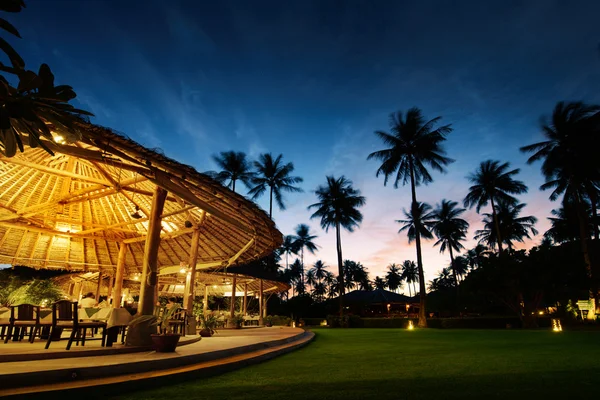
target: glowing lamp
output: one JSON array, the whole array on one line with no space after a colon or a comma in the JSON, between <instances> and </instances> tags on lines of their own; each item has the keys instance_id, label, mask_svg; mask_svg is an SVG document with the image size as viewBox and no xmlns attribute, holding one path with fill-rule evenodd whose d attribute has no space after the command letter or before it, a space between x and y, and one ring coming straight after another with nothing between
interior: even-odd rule
<instances>
[{"instance_id":1,"label":"glowing lamp","mask_svg":"<svg viewBox=\"0 0 600 400\"><path fill-rule=\"evenodd\" d=\"M181 268L179 272L182 274L185 274L187 272L186 268Z\"/></svg>"},{"instance_id":2,"label":"glowing lamp","mask_svg":"<svg viewBox=\"0 0 600 400\"><path fill-rule=\"evenodd\" d=\"M408 328L408 330L412 330L414 329L414 325L412 320L411 322L409 319L408 324L407 330Z\"/></svg>"},{"instance_id":3,"label":"glowing lamp","mask_svg":"<svg viewBox=\"0 0 600 400\"><path fill-rule=\"evenodd\" d=\"M560 319L552 319L552 331L555 332L560 332L562 331L562 327Z\"/></svg>"}]
</instances>

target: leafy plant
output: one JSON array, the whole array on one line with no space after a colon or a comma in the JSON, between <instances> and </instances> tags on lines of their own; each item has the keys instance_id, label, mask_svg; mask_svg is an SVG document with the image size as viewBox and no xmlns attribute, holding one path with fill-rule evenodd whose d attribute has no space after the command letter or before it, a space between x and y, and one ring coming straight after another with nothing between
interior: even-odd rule
<instances>
[{"instance_id":1,"label":"leafy plant","mask_svg":"<svg viewBox=\"0 0 600 400\"><path fill-rule=\"evenodd\" d=\"M33 148L40 146L52 155L53 153L44 143L43 138L60 144L76 140L81 138L81 133L77 127L77 123L84 122L83 117L94 115L86 111L74 108L69 102L77 96L71 86L65 85L54 86L54 76L48 64L42 64L37 73L31 70L26 69L24 60L4 38L0 37L0 50L6 54L12 66L7 66L0 62L0 119L0 152L8 157L15 156L17 149L24 152L24 143ZM8 0L0 2L0 11L17 13L26 6L23 0ZM22 38L17 29L5 19L0 18L0 29L18 38ZM11 85L5 75L18 79L17 88Z\"/></svg>"},{"instance_id":2,"label":"leafy plant","mask_svg":"<svg viewBox=\"0 0 600 400\"><path fill-rule=\"evenodd\" d=\"M231 322L232 326L237 327L241 327L243 323L244 319L244 318L243 314L239 313L237 313L231 318Z\"/></svg>"},{"instance_id":3,"label":"leafy plant","mask_svg":"<svg viewBox=\"0 0 600 400\"><path fill-rule=\"evenodd\" d=\"M8 297L8 304L13 305L24 304L24 303L40 305L47 305L60 299L63 298L63 294L59 287L50 280L45 280L35 279L13 290Z\"/></svg>"},{"instance_id":4,"label":"leafy plant","mask_svg":"<svg viewBox=\"0 0 600 400\"><path fill-rule=\"evenodd\" d=\"M217 316L213 313L208 312L207 314L201 313L198 317L202 328L210 331L211 335L217 332L215 328L216 328L218 324L218 320Z\"/></svg>"}]
</instances>

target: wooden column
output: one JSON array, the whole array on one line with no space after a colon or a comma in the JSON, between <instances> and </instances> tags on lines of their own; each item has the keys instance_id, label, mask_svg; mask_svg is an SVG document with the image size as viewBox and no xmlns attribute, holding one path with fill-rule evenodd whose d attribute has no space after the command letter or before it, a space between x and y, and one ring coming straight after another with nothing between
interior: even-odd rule
<instances>
[{"instance_id":1,"label":"wooden column","mask_svg":"<svg viewBox=\"0 0 600 400\"><path fill-rule=\"evenodd\" d=\"M236 277L234 274L232 281L232 291L231 295L230 312L230 324L229 322L230 327L234 327L233 323L233 319L235 315L236 289Z\"/></svg>"},{"instance_id":2,"label":"wooden column","mask_svg":"<svg viewBox=\"0 0 600 400\"><path fill-rule=\"evenodd\" d=\"M122 292L123 280L125 265L126 253L128 245L124 243L120 243L120 245L117 262L117 266L114 285L113 290L113 297L112 308L120 308L122 300Z\"/></svg>"},{"instance_id":3,"label":"wooden column","mask_svg":"<svg viewBox=\"0 0 600 400\"><path fill-rule=\"evenodd\" d=\"M102 281L103 275L102 270L99 270L98 280L95 295L96 302L99 302L99 297L100 297Z\"/></svg>"},{"instance_id":4,"label":"wooden column","mask_svg":"<svg viewBox=\"0 0 600 400\"><path fill-rule=\"evenodd\" d=\"M203 311L205 315L208 311L208 286L209 285L205 284L204 296L203 301Z\"/></svg>"},{"instance_id":5,"label":"wooden column","mask_svg":"<svg viewBox=\"0 0 600 400\"><path fill-rule=\"evenodd\" d=\"M161 187L157 186L153 194L152 205L150 213L147 237L145 243L143 262L143 269L138 310L138 315L153 315L154 311L154 293L157 282L157 260L160 241L161 223L164 204L168 192Z\"/></svg>"},{"instance_id":6,"label":"wooden column","mask_svg":"<svg viewBox=\"0 0 600 400\"><path fill-rule=\"evenodd\" d=\"M107 302L110 306L112 298L112 293L114 282L114 273L108 276L107 300Z\"/></svg>"},{"instance_id":7,"label":"wooden column","mask_svg":"<svg viewBox=\"0 0 600 400\"><path fill-rule=\"evenodd\" d=\"M263 312L264 307L263 288L263 281L261 278L259 281L259 326L263 326L264 325Z\"/></svg>"},{"instance_id":8,"label":"wooden column","mask_svg":"<svg viewBox=\"0 0 600 400\"><path fill-rule=\"evenodd\" d=\"M189 290L184 298L184 307L187 311L188 316L193 316L193 305L195 294L195 283L196 267L198 255L198 248L200 236L200 232L197 228L193 233L192 238L189 259L189 282L190 280ZM188 281L186 278L186 285Z\"/></svg>"},{"instance_id":9,"label":"wooden column","mask_svg":"<svg viewBox=\"0 0 600 400\"><path fill-rule=\"evenodd\" d=\"M244 285L244 289L243 306L243 313L245 317L247 314L247 301L248 285L246 282Z\"/></svg>"},{"instance_id":10,"label":"wooden column","mask_svg":"<svg viewBox=\"0 0 600 400\"><path fill-rule=\"evenodd\" d=\"M266 318L268 314L268 297L269 299L268 295L265 300L263 302L263 318Z\"/></svg>"}]
</instances>

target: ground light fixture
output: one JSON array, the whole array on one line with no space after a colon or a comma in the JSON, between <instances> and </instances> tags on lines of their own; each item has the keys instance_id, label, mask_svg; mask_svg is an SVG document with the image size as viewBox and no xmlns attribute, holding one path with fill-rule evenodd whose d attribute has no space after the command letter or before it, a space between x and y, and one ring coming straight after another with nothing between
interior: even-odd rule
<instances>
[{"instance_id":1,"label":"ground light fixture","mask_svg":"<svg viewBox=\"0 0 600 400\"><path fill-rule=\"evenodd\" d=\"M553 319L551 320L552 324L552 331L555 332L562 332L562 327L560 319Z\"/></svg>"},{"instance_id":2,"label":"ground light fixture","mask_svg":"<svg viewBox=\"0 0 600 400\"><path fill-rule=\"evenodd\" d=\"M408 323L407 329L410 330L414 330L414 326L413 321L409 320Z\"/></svg>"}]
</instances>

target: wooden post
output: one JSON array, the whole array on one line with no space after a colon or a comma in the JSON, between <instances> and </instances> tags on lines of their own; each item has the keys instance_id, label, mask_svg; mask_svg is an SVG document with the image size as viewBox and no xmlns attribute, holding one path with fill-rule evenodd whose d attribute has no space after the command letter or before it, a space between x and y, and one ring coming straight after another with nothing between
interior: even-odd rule
<instances>
[{"instance_id":1,"label":"wooden post","mask_svg":"<svg viewBox=\"0 0 600 400\"><path fill-rule=\"evenodd\" d=\"M120 243L120 245L117 262L117 268L115 277L115 281L113 289L113 297L112 308L120 308L122 300L122 292L123 280L125 265L126 253L128 245L124 243Z\"/></svg>"},{"instance_id":2,"label":"wooden post","mask_svg":"<svg viewBox=\"0 0 600 400\"><path fill-rule=\"evenodd\" d=\"M189 262L189 282L190 280L189 290L184 298L184 307L187 311L188 319L188 334L192 335L196 334L196 322L193 316L193 310L195 295L195 283L196 267L198 255L198 248L200 236L200 232L197 228L193 233L190 251Z\"/></svg>"},{"instance_id":3,"label":"wooden post","mask_svg":"<svg viewBox=\"0 0 600 400\"><path fill-rule=\"evenodd\" d=\"M205 284L204 296L203 301L203 311L205 315L208 311L208 286L209 285Z\"/></svg>"},{"instance_id":4,"label":"wooden post","mask_svg":"<svg viewBox=\"0 0 600 400\"><path fill-rule=\"evenodd\" d=\"M263 312L264 305L263 290L263 281L261 278L259 281L259 326L263 326L264 325Z\"/></svg>"},{"instance_id":5,"label":"wooden post","mask_svg":"<svg viewBox=\"0 0 600 400\"><path fill-rule=\"evenodd\" d=\"M114 271L108 277L107 299L107 304L111 305L112 295L112 291L114 283Z\"/></svg>"},{"instance_id":6,"label":"wooden post","mask_svg":"<svg viewBox=\"0 0 600 400\"><path fill-rule=\"evenodd\" d=\"M84 281L82 281L78 284L80 285L79 288L77 299L77 301L81 301L83 293L84 283Z\"/></svg>"},{"instance_id":7,"label":"wooden post","mask_svg":"<svg viewBox=\"0 0 600 400\"><path fill-rule=\"evenodd\" d=\"M267 296L265 300L263 302L263 318L266 318L268 314L268 301L269 297Z\"/></svg>"},{"instance_id":8,"label":"wooden post","mask_svg":"<svg viewBox=\"0 0 600 400\"><path fill-rule=\"evenodd\" d=\"M99 269L98 274L98 280L95 294L95 298L96 302L99 302L99 300L101 289L103 274L102 275L102 270Z\"/></svg>"},{"instance_id":9,"label":"wooden post","mask_svg":"<svg viewBox=\"0 0 600 400\"><path fill-rule=\"evenodd\" d=\"M247 299L248 289L248 285L246 282L244 285L244 289L243 306L243 313L245 317L247 314Z\"/></svg>"},{"instance_id":10,"label":"wooden post","mask_svg":"<svg viewBox=\"0 0 600 400\"><path fill-rule=\"evenodd\" d=\"M145 243L143 262L143 270L141 282L139 303L138 310L138 315L153 315L155 306L154 301L154 293L157 282L157 260L160 241L161 223L164 204L168 192L161 187L157 186L153 195L152 203L149 220L148 231Z\"/></svg>"},{"instance_id":11,"label":"wooden post","mask_svg":"<svg viewBox=\"0 0 600 400\"><path fill-rule=\"evenodd\" d=\"M231 302L230 305L230 322L229 324L231 328L235 327L233 323L233 319L235 315L236 289L236 275L233 275L232 284Z\"/></svg>"}]
</instances>

